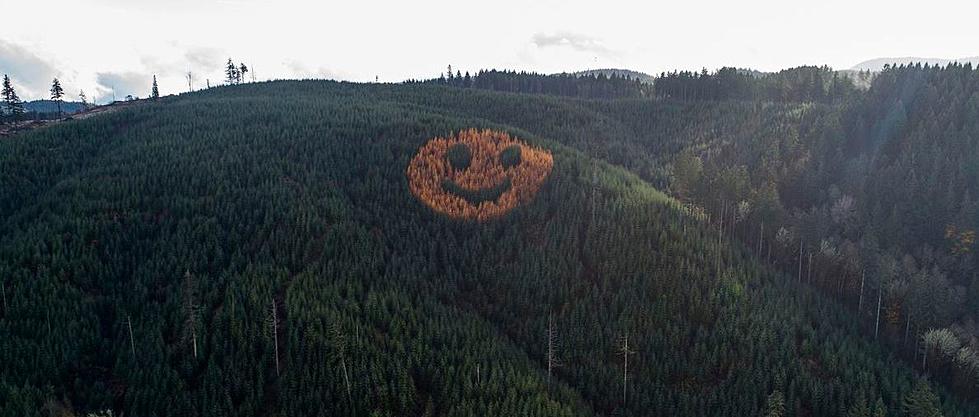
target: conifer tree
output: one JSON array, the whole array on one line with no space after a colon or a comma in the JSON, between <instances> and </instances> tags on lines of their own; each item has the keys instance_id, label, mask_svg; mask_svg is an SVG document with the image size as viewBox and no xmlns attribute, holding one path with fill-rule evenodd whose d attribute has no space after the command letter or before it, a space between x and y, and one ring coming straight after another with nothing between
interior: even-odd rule
<instances>
[{"instance_id":1,"label":"conifer tree","mask_svg":"<svg viewBox=\"0 0 979 417\"><path fill-rule=\"evenodd\" d=\"M243 63L241 63L238 68L237 76L238 78L238 83L244 82L246 79L246 75L249 71L249 68Z\"/></svg>"},{"instance_id":2,"label":"conifer tree","mask_svg":"<svg viewBox=\"0 0 979 417\"><path fill-rule=\"evenodd\" d=\"M51 95L51 99L57 103L58 107L58 111L59 117L62 113L62 106L61 108L62 99L64 95L64 91L58 79L54 77L50 91Z\"/></svg>"},{"instance_id":3,"label":"conifer tree","mask_svg":"<svg viewBox=\"0 0 979 417\"><path fill-rule=\"evenodd\" d=\"M20 120L24 113L23 104L16 93L9 76L5 74L3 79L2 92L2 96L6 110L12 117L14 121Z\"/></svg>"},{"instance_id":4,"label":"conifer tree","mask_svg":"<svg viewBox=\"0 0 979 417\"><path fill-rule=\"evenodd\" d=\"M905 416L910 417L942 417L942 414L938 398L932 390L927 382L922 380L918 382L913 390L905 396L902 406Z\"/></svg>"},{"instance_id":5,"label":"conifer tree","mask_svg":"<svg viewBox=\"0 0 979 417\"><path fill-rule=\"evenodd\" d=\"M226 82L228 85L235 84L239 80L238 69L230 57L227 62L225 71L226 77Z\"/></svg>"},{"instance_id":6,"label":"conifer tree","mask_svg":"<svg viewBox=\"0 0 979 417\"><path fill-rule=\"evenodd\" d=\"M153 75L152 87L151 92L151 98L154 99L158 99L159 97L158 83L157 82L156 75Z\"/></svg>"}]
</instances>

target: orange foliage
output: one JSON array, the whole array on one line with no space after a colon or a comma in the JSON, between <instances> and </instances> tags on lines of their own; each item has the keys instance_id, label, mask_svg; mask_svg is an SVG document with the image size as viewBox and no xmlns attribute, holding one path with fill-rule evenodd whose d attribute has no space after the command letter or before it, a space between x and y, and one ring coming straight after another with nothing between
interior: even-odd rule
<instances>
[{"instance_id":1,"label":"orange foliage","mask_svg":"<svg viewBox=\"0 0 979 417\"><path fill-rule=\"evenodd\" d=\"M553 167L553 157L548 151L527 145L503 131L469 129L447 138L435 137L422 146L408 165L407 174L410 189L413 194L432 209L454 218L483 221L503 215L516 207L533 199ZM485 201L476 205L457 195L444 189L443 183L447 180L468 191L486 190L503 184L509 178L511 186L494 201ZM467 145L471 153L470 167L464 170L453 169L447 157L448 148L460 143ZM500 161L500 152L512 146L518 146L521 152L520 163L511 167L504 167Z\"/></svg>"},{"instance_id":2,"label":"orange foliage","mask_svg":"<svg viewBox=\"0 0 979 417\"><path fill-rule=\"evenodd\" d=\"M956 255L961 255L971 252L972 247L976 239L976 232L972 230L959 230L953 225L949 225L946 229L945 238L951 243L952 249L952 253Z\"/></svg>"}]
</instances>

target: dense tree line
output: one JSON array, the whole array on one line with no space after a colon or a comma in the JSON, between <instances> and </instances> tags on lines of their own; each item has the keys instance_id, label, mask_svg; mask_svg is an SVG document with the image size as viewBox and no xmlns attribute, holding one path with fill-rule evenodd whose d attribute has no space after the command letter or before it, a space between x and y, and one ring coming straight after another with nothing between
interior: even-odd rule
<instances>
[{"instance_id":1,"label":"dense tree line","mask_svg":"<svg viewBox=\"0 0 979 417\"><path fill-rule=\"evenodd\" d=\"M446 85L464 88L474 88L487 90L563 96L592 99L635 98L652 96L652 86L637 80L615 74L607 76L601 73L596 75L557 74L551 75L515 71L481 70L471 77L468 71L463 75L458 69L454 75L450 66L448 72L437 79L426 81L424 83Z\"/></svg>"},{"instance_id":2,"label":"dense tree line","mask_svg":"<svg viewBox=\"0 0 979 417\"><path fill-rule=\"evenodd\" d=\"M647 185L635 172L653 181L670 180L671 155L693 153L706 168L721 160L694 151L724 152L726 142L779 126L785 129L812 115L792 105L586 101L420 85L365 85L307 81L241 85L168 98L29 133L0 143L0 272L3 301L0 321L0 416L35 416L54 409L83 414L110 409L130 415L673 415L677 416L812 415L971 416L979 409L920 377L864 334L863 316L760 261L752 246L732 243L750 228L715 213L712 204L684 205ZM504 130L554 154L553 170L534 199L496 220L480 223L453 220L429 209L409 191L406 167L419 148L430 139L473 127ZM653 148L677 153L634 152Z\"/></svg>"},{"instance_id":3,"label":"dense tree line","mask_svg":"<svg viewBox=\"0 0 979 417\"><path fill-rule=\"evenodd\" d=\"M764 73L727 67L710 73L705 68L702 72L676 71L661 74L655 81L655 97L666 98L685 100L758 100L762 101L836 103L844 100L856 93L856 87L850 78L827 67L804 66L784 70L774 73Z\"/></svg>"}]
</instances>

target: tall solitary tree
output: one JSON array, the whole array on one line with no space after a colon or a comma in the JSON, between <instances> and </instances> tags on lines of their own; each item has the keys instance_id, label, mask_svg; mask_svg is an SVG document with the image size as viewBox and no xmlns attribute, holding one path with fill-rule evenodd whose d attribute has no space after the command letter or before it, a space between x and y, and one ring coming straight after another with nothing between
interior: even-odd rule
<instances>
[{"instance_id":1,"label":"tall solitary tree","mask_svg":"<svg viewBox=\"0 0 979 417\"><path fill-rule=\"evenodd\" d=\"M158 99L159 97L159 93L157 80L155 75L154 73L153 78L151 92L151 98L154 99Z\"/></svg>"},{"instance_id":2,"label":"tall solitary tree","mask_svg":"<svg viewBox=\"0 0 979 417\"><path fill-rule=\"evenodd\" d=\"M243 63L242 62L239 66L238 71L238 81L239 83L247 81L246 80L246 74L249 72L249 68Z\"/></svg>"},{"instance_id":3,"label":"tall solitary tree","mask_svg":"<svg viewBox=\"0 0 979 417\"><path fill-rule=\"evenodd\" d=\"M61 108L62 99L64 95L64 91L58 79L54 77L50 91L51 95L51 99L57 103L58 107L58 111L59 117L62 113L62 106Z\"/></svg>"},{"instance_id":4,"label":"tall solitary tree","mask_svg":"<svg viewBox=\"0 0 979 417\"><path fill-rule=\"evenodd\" d=\"M17 121L23 116L24 112L23 104L20 100L16 93L9 76L5 74L3 79L2 90L2 97L6 109L11 115L13 120Z\"/></svg>"},{"instance_id":5,"label":"tall solitary tree","mask_svg":"<svg viewBox=\"0 0 979 417\"><path fill-rule=\"evenodd\" d=\"M226 82L228 85L235 84L239 78L238 72L239 72L238 68L233 62L231 58L229 58L226 65Z\"/></svg>"}]
</instances>

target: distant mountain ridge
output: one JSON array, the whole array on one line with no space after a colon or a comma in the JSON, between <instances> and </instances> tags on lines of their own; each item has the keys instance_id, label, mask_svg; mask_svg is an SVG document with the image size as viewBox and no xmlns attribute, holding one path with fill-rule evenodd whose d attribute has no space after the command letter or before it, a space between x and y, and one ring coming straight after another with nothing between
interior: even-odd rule
<instances>
[{"instance_id":1,"label":"distant mountain ridge","mask_svg":"<svg viewBox=\"0 0 979 417\"><path fill-rule=\"evenodd\" d=\"M889 57L872 59L857 64L851 68L852 70L863 71L882 71L885 65L905 65L918 63L932 65L946 65L952 63L971 63L974 65L979 64L979 56L974 56L955 59L939 58L907 57Z\"/></svg>"},{"instance_id":2,"label":"distant mountain ridge","mask_svg":"<svg viewBox=\"0 0 979 417\"><path fill-rule=\"evenodd\" d=\"M24 107L27 112L48 113L54 113L58 111L58 103L52 100L35 100L33 101L25 102ZM66 101L61 103L61 111L66 114L75 113L85 109L87 107L84 103L77 102Z\"/></svg>"}]
</instances>

